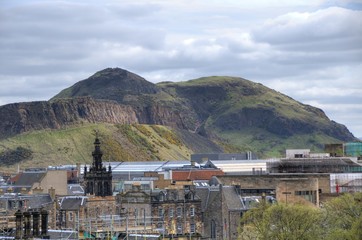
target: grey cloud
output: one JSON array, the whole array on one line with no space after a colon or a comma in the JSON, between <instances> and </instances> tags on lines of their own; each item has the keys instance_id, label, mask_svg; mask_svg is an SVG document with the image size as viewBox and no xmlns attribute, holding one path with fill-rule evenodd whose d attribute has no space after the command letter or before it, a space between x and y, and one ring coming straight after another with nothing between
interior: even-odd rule
<instances>
[{"instance_id":1,"label":"grey cloud","mask_svg":"<svg viewBox=\"0 0 362 240\"><path fill-rule=\"evenodd\" d=\"M253 31L256 41L264 41L273 44L281 44L305 42L310 42L327 41L331 39L340 38L352 37L360 38L362 33L361 24L362 12L345 9L341 8L334 7L326 9L323 9L313 13L290 13L271 20L259 28Z\"/></svg>"},{"instance_id":2,"label":"grey cloud","mask_svg":"<svg viewBox=\"0 0 362 240\"><path fill-rule=\"evenodd\" d=\"M296 86L322 88L327 85L342 89L362 88L360 83L362 52L362 30L356 28L356 24L360 24L361 12L338 8L330 8L308 13L308 19L296 14L285 14L285 8L270 13L273 8L252 10L244 6L239 8L228 6L216 9L214 3L204 2L196 6L182 2L175 3L158 1L154 4L147 1L127 2L71 1L44 1L33 4L30 0L28 4L16 4L12 6L0 7L0 49L1 59L0 82L14 91L0 90L0 104L12 101L31 99L48 99L63 89L80 80L87 78L95 72L107 67L120 67L136 73L151 81L177 81L212 75L227 75L242 77L258 82L282 92L304 102L316 102L322 106L326 106L331 118L338 121L341 112L327 107L337 103L345 105L362 100L358 97L342 96L332 98L328 95L309 95L299 91ZM264 24L259 24L267 14L272 18ZM350 120L348 127L353 126L355 130L359 124ZM273 18L279 14L283 16Z\"/></svg>"}]
</instances>

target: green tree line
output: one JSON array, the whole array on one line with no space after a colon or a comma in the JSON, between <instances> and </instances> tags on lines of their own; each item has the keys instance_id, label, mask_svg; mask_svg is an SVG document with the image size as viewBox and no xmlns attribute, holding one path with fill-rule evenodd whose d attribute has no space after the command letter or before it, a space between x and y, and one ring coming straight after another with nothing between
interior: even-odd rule
<instances>
[{"instance_id":1,"label":"green tree line","mask_svg":"<svg viewBox=\"0 0 362 240\"><path fill-rule=\"evenodd\" d=\"M246 212L241 219L241 225L239 235L239 240L313 240L317 239L326 240L362 240L362 193L356 193L352 194L344 194L325 203L319 208L302 205L280 204L271 204L264 202L260 203L257 207Z\"/></svg>"}]
</instances>

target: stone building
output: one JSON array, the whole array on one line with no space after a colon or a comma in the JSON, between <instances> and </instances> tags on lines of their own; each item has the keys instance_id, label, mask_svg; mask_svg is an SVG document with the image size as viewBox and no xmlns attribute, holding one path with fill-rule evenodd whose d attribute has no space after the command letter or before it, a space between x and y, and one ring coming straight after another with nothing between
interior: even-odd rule
<instances>
[{"instance_id":1,"label":"stone building","mask_svg":"<svg viewBox=\"0 0 362 240\"><path fill-rule=\"evenodd\" d=\"M204 228L203 233L203 239L217 240L218 239L230 240L237 239L240 219L243 213L251 207L246 203L247 199L246 197L245 199L238 194L234 186L226 186L220 185L216 186L199 187L196 191L202 200L202 211Z\"/></svg>"},{"instance_id":2,"label":"stone building","mask_svg":"<svg viewBox=\"0 0 362 240\"><path fill-rule=\"evenodd\" d=\"M330 185L329 174L275 174L271 175L226 175L214 177L210 180L210 186L204 186L196 188L196 192L202 201L203 229L203 239L223 239L228 240L237 239L240 220L244 212L256 206L256 203L263 201L275 202L276 200L287 204L296 203L318 207L320 202L320 196L324 194L330 194Z\"/></svg>"},{"instance_id":3,"label":"stone building","mask_svg":"<svg viewBox=\"0 0 362 240\"><path fill-rule=\"evenodd\" d=\"M117 211L116 202L115 197L111 196L100 197L94 196L66 196L58 198L56 209L56 229L60 230L69 229L79 232L78 236L101 236L108 232L110 232L112 228L111 224L114 216L119 216L119 211Z\"/></svg>"},{"instance_id":4,"label":"stone building","mask_svg":"<svg viewBox=\"0 0 362 240\"><path fill-rule=\"evenodd\" d=\"M10 186L13 190L13 192L19 192L33 194L47 193L51 190L55 190L55 195L67 195L67 170L57 170L37 169L33 169L28 169L20 173L15 177L11 180L12 184L7 186L8 187Z\"/></svg>"},{"instance_id":5,"label":"stone building","mask_svg":"<svg viewBox=\"0 0 362 240\"><path fill-rule=\"evenodd\" d=\"M166 189L152 192L151 200L153 221L154 227L161 230L162 236L167 236L170 238L179 237L177 238L197 239L202 236L203 226L201 210L201 199L196 194L196 192L193 186L185 186L185 189Z\"/></svg>"},{"instance_id":6,"label":"stone building","mask_svg":"<svg viewBox=\"0 0 362 240\"><path fill-rule=\"evenodd\" d=\"M127 233L150 234L159 232L153 230L152 225L151 204L151 196L149 191L142 190L140 184L134 184L132 189L129 190L116 195L116 203L120 218L117 224L120 226L124 233L123 235L127 235Z\"/></svg>"},{"instance_id":7,"label":"stone building","mask_svg":"<svg viewBox=\"0 0 362 240\"><path fill-rule=\"evenodd\" d=\"M252 175L247 176L233 175L227 175L215 177L211 180L211 184L214 185L223 184L221 185L236 186L239 190L241 195L246 195L250 194L259 195L263 193L268 194L273 194L278 202L287 203L293 203L304 204L314 206L319 206L320 200L320 195L330 193L330 178L329 174L315 174L275 174L254 176Z\"/></svg>"},{"instance_id":8,"label":"stone building","mask_svg":"<svg viewBox=\"0 0 362 240\"><path fill-rule=\"evenodd\" d=\"M59 229L69 229L78 230L78 226L80 221L79 217L84 215L84 211L86 203L87 197L83 196L66 196L64 197L60 197L58 200L57 212L56 221L56 228Z\"/></svg>"},{"instance_id":9,"label":"stone building","mask_svg":"<svg viewBox=\"0 0 362 240\"><path fill-rule=\"evenodd\" d=\"M89 194L97 196L112 196L112 171L109 165L108 170L103 166L102 159L103 154L100 148L100 142L97 135L94 144L96 149L92 152L93 160L92 165L88 171L86 165L84 168L84 173L83 177L84 181L85 194Z\"/></svg>"}]
</instances>

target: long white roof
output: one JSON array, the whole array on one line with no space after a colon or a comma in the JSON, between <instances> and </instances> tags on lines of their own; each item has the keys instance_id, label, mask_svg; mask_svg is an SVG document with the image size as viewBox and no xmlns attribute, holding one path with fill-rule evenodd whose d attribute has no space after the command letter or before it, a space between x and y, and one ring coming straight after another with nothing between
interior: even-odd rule
<instances>
[{"instance_id":1,"label":"long white roof","mask_svg":"<svg viewBox=\"0 0 362 240\"><path fill-rule=\"evenodd\" d=\"M225 172L225 173L232 172L251 172L254 170L252 169L258 170L262 169L261 170L265 171L266 169L266 164L268 160L209 160L209 163Z\"/></svg>"}]
</instances>

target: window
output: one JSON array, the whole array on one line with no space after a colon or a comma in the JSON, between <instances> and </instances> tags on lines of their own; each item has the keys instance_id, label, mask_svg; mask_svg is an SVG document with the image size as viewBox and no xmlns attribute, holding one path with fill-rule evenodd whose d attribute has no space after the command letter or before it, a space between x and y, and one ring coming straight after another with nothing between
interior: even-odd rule
<instances>
[{"instance_id":1,"label":"window","mask_svg":"<svg viewBox=\"0 0 362 240\"><path fill-rule=\"evenodd\" d=\"M136 208L135 207L134 212L135 226L139 225L138 224L138 209Z\"/></svg>"},{"instance_id":2,"label":"window","mask_svg":"<svg viewBox=\"0 0 362 240\"><path fill-rule=\"evenodd\" d=\"M216 224L214 220L212 220L211 223L211 232L210 236L211 234L211 239L215 239L216 237Z\"/></svg>"},{"instance_id":3,"label":"window","mask_svg":"<svg viewBox=\"0 0 362 240\"><path fill-rule=\"evenodd\" d=\"M174 210L175 209L171 208L169 210L169 216L171 219L174 215Z\"/></svg>"},{"instance_id":4,"label":"window","mask_svg":"<svg viewBox=\"0 0 362 240\"><path fill-rule=\"evenodd\" d=\"M179 207L177 209L177 217L181 217L182 215L182 209L183 208Z\"/></svg>"},{"instance_id":5,"label":"window","mask_svg":"<svg viewBox=\"0 0 362 240\"><path fill-rule=\"evenodd\" d=\"M313 203L316 204L317 201L316 200L317 191L316 191L310 190L312 191L295 191L295 195L298 196L303 197L304 199Z\"/></svg>"},{"instance_id":6,"label":"window","mask_svg":"<svg viewBox=\"0 0 362 240\"><path fill-rule=\"evenodd\" d=\"M69 216L69 221L73 221L73 213L71 211L68 216Z\"/></svg>"},{"instance_id":7,"label":"window","mask_svg":"<svg viewBox=\"0 0 362 240\"><path fill-rule=\"evenodd\" d=\"M190 233L195 233L196 231L196 227L194 223L191 223L190 226Z\"/></svg>"},{"instance_id":8,"label":"window","mask_svg":"<svg viewBox=\"0 0 362 240\"><path fill-rule=\"evenodd\" d=\"M190 207L190 216L195 216L195 208L194 207Z\"/></svg>"},{"instance_id":9,"label":"window","mask_svg":"<svg viewBox=\"0 0 362 240\"><path fill-rule=\"evenodd\" d=\"M183 233L182 224L183 223L178 222L177 225L177 234L182 234Z\"/></svg>"},{"instance_id":10,"label":"window","mask_svg":"<svg viewBox=\"0 0 362 240\"><path fill-rule=\"evenodd\" d=\"M166 200L165 199L164 193L162 192L160 192L159 196L159 200L162 201Z\"/></svg>"},{"instance_id":11,"label":"window","mask_svg":"<svg viewBox=\"0 0 362 240\"><path fill-rule=\"evenodd\" d=\"M158 212L159 217L163 217L164 212L163 209L164 208L160 208L159 207Z\"/></svg>"}]
</instances>

